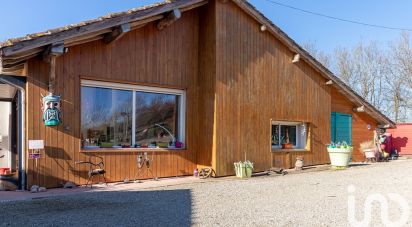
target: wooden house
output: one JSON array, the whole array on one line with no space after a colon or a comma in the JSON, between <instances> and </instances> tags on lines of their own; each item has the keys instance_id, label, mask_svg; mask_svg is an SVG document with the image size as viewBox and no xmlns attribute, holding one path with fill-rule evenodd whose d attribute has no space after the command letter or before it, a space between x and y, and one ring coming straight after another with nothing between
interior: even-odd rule
<instances>
[{"instance_id":1,"label":"wooden house","mask_svg":"<svg viewBox=\"0 0 412 227\"><path fill-rule=\"evenodd\" d=\"M153 160L153 170L158 177L192 175L194 169L204 166L212 167L218 176L234 175L233 163L246 158L254 162L255 171L263 171L272 167L291 168L297 156L304 156L305 166L330 163L326 147L332 140L350 142L355 146L354 161L362 158L358 150L359 142L370 138L375 127L394 127L393 122L359 96L311 56L248 2L241 0L177 0L147 6L64 27L9 40L0 45L0 81L19 90L12 101L19 107L16 119L18 127L15 150L20 155L16 160L22 186L30 186L35 183L49 187L57 187L67 180L83 185L87 179L87 167L74 164L94 155L103 157L108 180L112 182L133 179L136 172L136 156L146 151ZM44 126L41 98L50 93L61 97L60 122L57 126ZM45 144L44 154L36 167L34 159L29 159L28 140L43 140Z\"/></svg>"}]
</instances>

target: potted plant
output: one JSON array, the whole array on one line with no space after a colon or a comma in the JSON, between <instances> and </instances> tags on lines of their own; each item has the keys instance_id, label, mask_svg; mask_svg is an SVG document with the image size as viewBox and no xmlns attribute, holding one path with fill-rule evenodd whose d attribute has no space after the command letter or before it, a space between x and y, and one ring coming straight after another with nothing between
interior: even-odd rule
<instances>
[{"instance_id":1,"label":"potted plant","mask_svg":"<svg viewBox=\"0 0 412 227\"><path fill-rule=\"evenodd\" d=\"M340 143L341 142L337 143L333 143L327 146L327 148L331 162L332 167L337 168L346 168L349 164L352 153L353 147L344 142Z\"/></svg>"},{"instance_id":2,"label":"potted plant","mask_svg":"<svg viewBox=\"0 0 412 227\"><path fill-rule=\"evenodd\" d=\"M293 144L290 143L289 137L288 128L286 128L285 136L282 137L282 149L291 149L293 148Z\"/></svg>"},{"instance_id":3,"label":"potted plant","mask_svg":"<svg viewBox=\"0 0 412 227\"><path fill-rule=\"evenodd\" d=\"M247 160L248 161L242 162L242 161L234 163L235 171L237 177L242 178L249 178L252 176L253 168L253 164L252 162Z\"/></svg>"},{"instance_id":4,"label":"potted plant","mask_svg":"<svg viewBox=\"0 0 412 227\"><path fill-rule=\"evenodd\" d=\"M373 141L371 140L369 141L365 141L361 143L360 144L360 150L364 153L366 160L370 160L375 161L376 159L376 148Z\"/></svg>"}]
</instances>

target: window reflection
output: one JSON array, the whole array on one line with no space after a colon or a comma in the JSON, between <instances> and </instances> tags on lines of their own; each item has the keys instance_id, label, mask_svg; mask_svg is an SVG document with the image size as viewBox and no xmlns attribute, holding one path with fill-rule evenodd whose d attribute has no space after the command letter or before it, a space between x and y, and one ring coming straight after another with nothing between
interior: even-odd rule
<instances>
[{"instance_id":1,"label":"window reflection","mask_svg":"<svg viewBox=\"0 0 412 227\"><path fill-rule=\"evenodd\" d=\"M297 143L296 136L296 126L292 126L282 125L281 128L281 135L283 136L282 140L282 144L293 144L295 147Z\"/></svg>"},{"instance_id":2,"label":"window reflection","mask_svg":"<svg viewBox=\"0 0 412 227\"><path fill-rule=\"evenodd\" d=\"M280 146L279 141L280 143L279 139L280 141L279 125L272 125L272 146Z\"/></svg>"},{"instance_id":3,"label":"window reflection","mask_svg":"<svg viewBox=\"0 0 412 227\"><path fill-rule=\"evenodd\" d=\"M132 91L116 90L112 89L88 87L81 87L81 127L82 147L89 147L95 146L104 147L131 147L132 129L132 105L133 95Z\"/></svg>"},{"instance_id":4,"label":"window reflection","mask_svg":"<svg viewBox=\"0 0 412 227\"><path fill-rule=\"evenodd\" d=\"M171 146L175 142L177 133L178 107L179 96L168 94L161 94L142 92L136 92L136 145L139 147L166 147Z\"/></svg>"}]
</instances>

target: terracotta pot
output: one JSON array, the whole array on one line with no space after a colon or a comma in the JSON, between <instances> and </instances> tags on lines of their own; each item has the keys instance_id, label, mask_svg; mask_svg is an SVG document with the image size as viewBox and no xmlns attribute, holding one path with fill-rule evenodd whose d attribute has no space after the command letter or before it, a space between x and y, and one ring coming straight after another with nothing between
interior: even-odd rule
<instances>
[{"instance_id":1,"label":"terracotta pot","mask_svg":"<svg viewBox=\"0 0 412 227\"><path fill-rule=\"evenodd\" d=\"M287 144L282 144L282 149L292 149L293 148L293 144L289 143L285 143Z\"/></svg>"}]
</instances>

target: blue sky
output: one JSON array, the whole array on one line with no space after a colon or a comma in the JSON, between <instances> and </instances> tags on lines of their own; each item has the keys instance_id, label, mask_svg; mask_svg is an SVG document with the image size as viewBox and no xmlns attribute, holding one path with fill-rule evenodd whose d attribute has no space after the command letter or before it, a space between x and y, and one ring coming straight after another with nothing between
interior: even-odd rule
<instances>
[{"instance_id":1,"label":"blue sky","mask_svg":"<svg viewBox=\"0 0 412 227\"><path fill-rule=\"evenodd\" d=\"M154 0L123 0L119 1L97 0L35 0L13 0L11 1L2 1L2 8L0 28L0 40L21 36L30 33L42 31L72 23L76 23L88 19L92 19L113 12L122 11L139 6L158 1ZM361 41L375 40L382 44L398 39L400 31L373 28L341 22L307 14L279 6L264 0L250 0L250 2L299 43L310 42L315 42L318 48L330 53L336 47L350 47ZM370 23L396 27L412 28L412 1L402 0L395 1L383 0L307 0L274 0L276 1L296 7L338 17Z\"/></svg>"}]
</instances>

